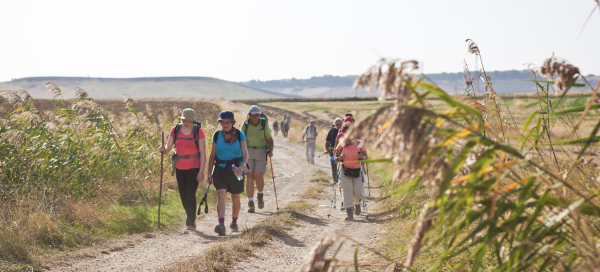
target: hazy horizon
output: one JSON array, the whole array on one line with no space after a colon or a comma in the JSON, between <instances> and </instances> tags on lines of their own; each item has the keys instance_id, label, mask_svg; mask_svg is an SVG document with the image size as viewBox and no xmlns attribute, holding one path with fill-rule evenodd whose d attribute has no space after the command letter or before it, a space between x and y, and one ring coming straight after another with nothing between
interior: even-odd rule
<instances>
[{"instance_id":1,"label":"hazy horizon","mask_svg":"<svg viewBox=\"0 0 600 272\"><path fill-rule=\"evenodd\" d=\"M121 78L187 76L211 77L236 82L261 81L329 75L340 76L361 74L382 57L418 60L424 63L424 73L461 72L464 60L475 71L475 57L467 53L466 38L473 39L480 47L485 68L490 71L522 70L524 63L540 64L553 53L579 67L583 74L600 74L600 55L595 45L600 44L600 13L595 11L579 36L580 31L596 2L589 0L566 1L552 0L485 2L473 0L447 1L373 1L368 4L356 1L306 1L295 3L275 1L233 1L227 3L185 0L167 3L158 1L113 1L93 2L41 1L15 1L0 3L0 7L5 13L0 19L0 23L9 27L2 29L3 49L0 53L3 64L0 68L0 81L9 81L14 78L54 76L70 77Z\"/></svg>"}]
</instances>

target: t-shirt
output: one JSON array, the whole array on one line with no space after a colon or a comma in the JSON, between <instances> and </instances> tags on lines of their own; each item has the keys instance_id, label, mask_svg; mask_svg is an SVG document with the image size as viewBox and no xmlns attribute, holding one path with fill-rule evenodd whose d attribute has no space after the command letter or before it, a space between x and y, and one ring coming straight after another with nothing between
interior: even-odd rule
<instances>
[{"instance_id":1,"label":"t-shirt","mask_svg":"<svg viewBox=\"0 0 600 272\"><path fill-rule=\"evenodd\" d=\"M242 132L246 131L245 133L247 140L248 147L266 147L268 143L266 140L272 138L271 132L268 125L268 121L265 125L265 129L263 131L261 121L260 119L257 126L253 125L249 120L248 123L248 127L246 130L246 122L243 123L241 129Z\"/></svg>"},{"instance_id":2,"label":"t-shirt","mask_svg":"<svg viewBox=\"0 0 600 272\"><path fill-rule=\"evenodd\" d=\"M303 135L307 135L308 140L309 139L315 139L318 133L316 126L312 126L312 129L311 126L307 126L302 132Z\"/></svg>"},{"instance_id":3,"label":"t-shirt","mask_svg":"<svg viewBox=\"0 0 600 272\"><path fill-rule=\"evenodd\" d=\"M199 153L198 147L194 141L192 133L187 135L183 134L183 129L180 129L176 142L174 143L176 150L178 156L184 156L193 155ZM194 157L196 158L177 159L176 169L183 170L187 170L200 167L200 157ZM200 140L206 137L201 127L198 130L198 139ZM174 138L175 128L174 126L170 132L170 136ZM194 159L196 160L194 164Z\"/></svg>"},{"instance_id":4,"label":"t-shirt","mask_svg":"<svg viewBox=\"0 0 600 272\"><path fill-rule=\"evenodd\" d=\"M336 148L336 150L343 150L342 154L345 155L343 165L349 168L357 169L360 168L360 164L358 160L358 153L359 151L363 152L367 151L364 145L359 150L358 146L358 142L356 143L343 146L342 146L341 142Z\"/></svg>"},{"instance_id":5,"label":"t-shirt","mask_svg":"<svg viewBox=\"0 0 600 272\"><path fill-rule=\"evenodd\" d=\"M223 161L227 161L243 157L243 154L241 148L241 142L246 142L246 137L243 131L240 131L239 140L237 140L232 144L226 142L220 130L214 133L219 134L216 145L216 157ZM224 168L227 164L222 163L218 165ZM244 164L241 161L238 166ZM214 136L212 142L214 144Z\"/></svg>"},{"instance_id":6,"label":"t-shirt","mask_svg":"<svg viewBox=\"0 0 600 272\"><path fill-rule=\"evenodd\" d=\"M338 135L338 129L334 127L335 128L330 129L327 136L326 137L326 141L330 143L332 147L335 147L335 143Z\"/></svg>"}]
</instances>

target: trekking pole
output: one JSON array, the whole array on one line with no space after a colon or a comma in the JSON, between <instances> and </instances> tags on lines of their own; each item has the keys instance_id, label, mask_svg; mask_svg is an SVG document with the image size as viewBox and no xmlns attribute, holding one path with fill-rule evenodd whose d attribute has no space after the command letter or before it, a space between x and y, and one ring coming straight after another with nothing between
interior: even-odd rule
<instances>
[{"instance_id":1,"label":"trekking pole","mask_svg":"<svg viewBox=\"0 0 600 272\"><path fill-rule=\"evenodd\" d=\"M370 177L369 173L368 162L365 163L366 169L366 174L368 182L368 186L369 196L370 198Z\"/></svg>"},{"instance_id":2,"label":"trekking pole","mask_svg":"<svg viewBox=\"0 0 600 272\"><path fill-rule=\"evenodd\" d=\"M201 209L203 204L205 204L205 208L204 211L207 215L208 211L207 194L209 190L211 184L209 183L204 195L202 199L198 208L197 216L201 214Z\"/></svg>"},{"instance_id":3,"label":"trekking pole","mask_svg":"<svg viewBox=\"0 0 600 272\"><path fill-rule=\"evenodd\" d=\"M271 168L273 182L275 198L276 198L276 202L277 210L279 210L277 196L275 182L275 178L273 170L272 160L271 157L269 157ZM267 151L267 153L270 153L270 151Z\"/></svg>"},{"instance_id":4,"label":"trekking pole","mask_svg":"<svg viewBox=\"0 0 600 272\"><path fill-rule=\"evenodd\" d=\"M160 230L160 214L162 198L162 192L163 174L163 163L164 153L161 152L161 165L160 184L159 199L158 218L158 227ZM164 146L164 130L162 133L162 146Z\"/></svg>"},{"instance_id":5,"label":"trekking pole","mask_svg":"<svg viewBox=\"0 0 600 272\"><path fill-rule=\"evenodd\" d=\"M338 184L340 172L338 171L338 175L337 176L336 181L333 188L333 193L332 200L331 200L329 212L327 216L330 217L332 207L334 204L336 193L336 191ZM339 171L339 163L338 165L338 169Z\"/></svg>"},{"instance_id":6,"label":"trekking pole","mask_svg":"<svg viewBox=\"0 0 600 272\"><path fill-rule=\"evenodd\" d=\"M363 165L361 161L360 163L361 157L360 151L358 154L359 154L360 171L361 175L361 182L363 194L362 195L363 206L365 210L365 217L368 221L368 212L367 208L365 192L364 183Z\"/></svg>"}]
</instances>

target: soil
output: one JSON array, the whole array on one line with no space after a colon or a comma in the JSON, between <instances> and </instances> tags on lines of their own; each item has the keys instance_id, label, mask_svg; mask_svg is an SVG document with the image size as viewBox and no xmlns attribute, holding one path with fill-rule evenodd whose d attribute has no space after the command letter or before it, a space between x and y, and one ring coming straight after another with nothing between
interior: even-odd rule
<instances>
[{"instance_id":1,"label":"soil","mask_svg":"<svg viewBox=\"0 0 600 272\"><path fill-rule=\"evenodd\" d=\"M308 164L305 159L305 151L303 146L289 143L279 135L275 140L275 152L272 160L274 165L279 206L282 207L293 201L304 200L314 205L314 209L307 211L299 217L298 223L285 233L275 237L271 243L256 250L251 257L236 263L231 271L292 271L300 266L314 245L327 235L338 232L368 246L376 240L382 233L383 228L379 216L373 215L367 220L364 215L356 216L354 222L344 222L345 212L339 211L340 199L339 192L337 199L337 209L331 211L331 217L327 216L331 202L332 188L331 184L325 185L325 190L319 194L319 199L305 199L303 192L315 183L310 180L319 169L330 174L330 162L326 157L315 158L315 165ZM240 232L232 233L228 226L231 218L231 209L229 205L226 211L227 236L220 237L213 231L217 221L216 211L212 210L208 215L197 220L197 229L194 233L184 234L184 224L177 230L148 233L110 242L100 246L83 250L70 259L58 261L50 270L57 271L156 271L173 263L201 254L215 242L237 236ZM244 198L238 221L240 228L250 227L266 217L274 214L276 210L272 181L265 180L265 209L259 209L253 214L248 214ZM337 257L349 265L352 263L356 242L347 241ZM373 188L368 201L368 209L372 209L374 204L373 200L378 194ZM359 261L366 257L364 246L359 246ZM335 250L335 245L330 251Z\"/></svg>"}]
</instances>

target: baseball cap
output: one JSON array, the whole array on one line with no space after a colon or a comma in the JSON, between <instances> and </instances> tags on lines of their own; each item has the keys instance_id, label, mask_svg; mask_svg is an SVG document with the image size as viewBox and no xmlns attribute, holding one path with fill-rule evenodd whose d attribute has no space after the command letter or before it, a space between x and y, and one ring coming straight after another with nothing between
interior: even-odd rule
<instances>
[{"instance_id":1,"label":"baseball cap","mask_svg":"<svg viewBox=\"0 0 600 272\"><path fill-rule=\"evenodd\" d=\"M258 106L256 105L252 105L249 110L249 114L256 115L260 114L261 112Z\"/></svg>"}]
</instances>

